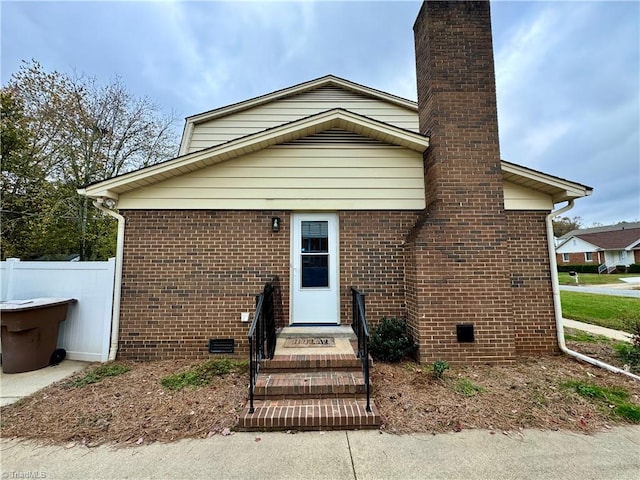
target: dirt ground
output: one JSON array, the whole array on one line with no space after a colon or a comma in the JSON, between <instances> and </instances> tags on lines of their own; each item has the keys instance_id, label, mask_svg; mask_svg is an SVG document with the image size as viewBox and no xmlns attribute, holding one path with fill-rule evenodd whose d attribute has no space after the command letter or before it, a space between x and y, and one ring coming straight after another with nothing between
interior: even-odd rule
<instances>
[{"instance_id":1,"label":"dirt ground","mask_svg":"<svg viewBox=\"0 0 640 480\"><path fill-rule=\"evenodd\" d=\"M431 368L408 362L393 365L376 362L372 370L373 398L383 417L383 429L389 433L446 432L480 428L507 434L524 429L569 430L594 433L625 422L614 414L612 408L584 398L561 384L569 380L580 380L607 387L616 386L625 388L631 395L630 403L640 405L640 382L559 355L521 359L513 366L473 367L447 370L442 379L434 378ZM0 433L3 438L21 437L70 446L78 444L93 446L102 444L137 445L158 441L167 442L184 438L231 434L246 401L248 378L246 373L236 373L214 378L210 384L196 389L189 388L176 392L160 386L161 378L186 369L194 363L166 361L134 364L129 372L81 387L68 387L68 380L52 385L17 403L2 408ZM613 358L610 347L580 343L569 346L580 350L591 349L605 361Z\"/></svg>"}]
</instances>

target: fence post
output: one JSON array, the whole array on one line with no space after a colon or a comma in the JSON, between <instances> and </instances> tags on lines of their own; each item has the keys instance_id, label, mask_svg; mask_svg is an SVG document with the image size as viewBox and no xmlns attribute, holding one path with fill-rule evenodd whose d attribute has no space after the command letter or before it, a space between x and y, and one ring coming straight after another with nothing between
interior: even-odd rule
<instances>
[{"instance_id":1,"label":"fence post","mask_svg":"<svg viewBox=\"0 0 640 480\"><path fill-rule=\"evenodd\" d=\"M19 258L6 258L6 282L7 287L6 292L6 298L2 300L15 300L14 295L14 274L13 272L14 268L20 260Z\"/></svg>"}]
</instances>

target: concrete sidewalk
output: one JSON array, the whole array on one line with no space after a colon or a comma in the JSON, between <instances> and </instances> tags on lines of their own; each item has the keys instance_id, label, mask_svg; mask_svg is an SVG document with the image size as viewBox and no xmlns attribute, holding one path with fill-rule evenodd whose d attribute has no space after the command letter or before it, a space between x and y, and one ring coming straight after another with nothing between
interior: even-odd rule
<instances>
[{"instance_id":1,"label":"concrete sidewalk","mask_svg":"<svg viewBox=\"0 0 640 480\"><path fill-rule=\"evenodd\" d=\"M640 427L621 427L593 436L574 433L527 430L521 433L472 430L449 434L393 435L372 431L307 432L293 435L284 433L239 433L226 437L218 436L201 440L186 440L174 443L115 449L103 446L90 449L85 447L39 446L34 443L3 439L0 444L2 459L2 478L81 479L279 479L510 479L536 480L562 478L566 480L603 479L637 479L640 471Z\"/></svg>"},{"instance_id":2,"label":"concrete sidewalk","mask_svg":"<svg viewBox=\"0 0 640 480\"><path fill-rule=\"evenodd\" d=\"M86 367L90 363L70 360L65 360L60 364L28 372L11 374L4 373L0 373L0 405L4 406L10 404L47 386L61 380Z\"/></svg>"},{"instance_id":3,"label":"concrete sidewalk","mask_svg":"<svg viewBox=\"0 0 640 480\"><path fill-rule=\"evenodd\" d=\"M563 318L563 323L564 327L576 329L603 336L620 341L631 342L632 335L628 333L608 328Z\"/></svg>"},{"instance_id":4,"label":"concrete sidewalk","mask_svg":"<svg viewBox=\"0 0 640 480\"><path fill-rule=\"evenodd\" d=\"M637 284L629 285L618 284L614 286L605 286L601 285L597 286L579 286L561 285L559 286L560 290L576 292L615 296L621 296L635 298L640 298L640 290L634 290L630 288L637 287Z\"/></svg>"}]
</instances>

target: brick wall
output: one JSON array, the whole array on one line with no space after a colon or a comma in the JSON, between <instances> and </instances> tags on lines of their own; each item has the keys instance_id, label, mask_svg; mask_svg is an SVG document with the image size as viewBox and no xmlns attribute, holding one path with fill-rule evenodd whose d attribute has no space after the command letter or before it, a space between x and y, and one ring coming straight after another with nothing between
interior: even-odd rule
<instances>
[{"instance_id":1,"label":"brick wall","mask_svg":"<svg viewBox=\"0 0 640 480\"><path fill-rule=\"evenodd\" d=\"M254 297L274 275L280 278L281 308L278 317L280 327L289 323L290 212L212 211L125 211L126 222L119 357L135 360L209 357L207 343L209 338L235 338L237 356L247 357L246 336L249 324L240 322L240 312L254 310ZM339 213L341 324L351 324L351 300L349 286L356 286L367 294L366 302L369 319L375 324L383 317L405 317L403 241L407 231L415 221L416 212L345 211ZM272 215L282 219L280 233L271 233L270 222Z\"/></svg>"},{"instance_id":2,"label":"brick wall","mask_svg":"<svg viewBox=\"0 0 640 480\"><path fill-rule=\"evenodd\" d=\"M562 254L556 254L556 260L558 265L567 264L599 264L604 262L604 255L599 252L592 252L592 261L588 262L585 258L585 252L580 252L578 253L569 253L569 261L564 261Z\"/></svg>"},{"instance_id":3,"label":"brick wall","mask_svg":"<svg viewBox=\"0 0 640 480\"><path fill-rule=\"evenodd\" d=\"M273 276L279 276L281 305L278 315L280 326L289 324L289 271L290 237L288 212L126 211L126 227L119 356L126 359L143 360L189 358L208 358L207 343L209 338L235 338L238 357L247 357L246 336L249 324L240 322L240 312L254 310L254 297ZM368 319L374 326L383 317L416 317L415 306L430 314L421 324L422 332L413 331L415 337L420 340L423 352L435 352L422 360L442 358L461 363L468 362L467 355L487 361L496 361L495 345L504 336L500 332L490 333L492 328L502 328L515 337L517 354L526 355L556 351L554 322L548 261L537 253L545 249L544 212L507 212L510 246L504 257L509 258L511 278L511 300L515 306L509 324L486 325L481 323L478 302L468 295L467 279L451 273L440 264L431 263L431 270L443 273L438 277L445 288L424 289L417 298L417 264L410 261L420 254L422 264L443 261L428 249L416 249L415 243L403 245L406 233L416 221L417 212L344 211L339 213L341 306L341 322L349 325L351 317L350 285L365 291ZM470 321L476 324L478 343L469 345L455 342L455 321ZM270 232L271 216L281 217L281 232Z\"/></svg>"},{"instance_id":4,"label":"brick wall","mask_svg":"<svg viewBox=\"0 0 640 480\"><path fill-rule=\"evenodd\" d=\"M490 14L488 2L424 2L414 26L420 131L430 137L430 145L424 156L425 182L427 207L407 239L407 303L408 321L420 345L419 355L422 361L446 360L456 363L509 363L515 360L515 346L513 329L509 258L505 253L509 248L500 162ZM456 337L456 324L473 323L475 330L475 343L458 343Z\"/></svg>"},{"instance_id":5,"label":"brick wall","mask_svg":"<svg viewBox=\"0 0 640 480\"><path fill-rule=\"evenodd\" d=\"M396 317L405 318L404 265L404 242L407 232L416 221L417 212L344 211L339 213L340 237L340 250L341 318L343 323L351 324L351 300L350 287L354 286L366 294L367 321L374 326L384 317Z\"/></svg>"},{"instance_id":6,"label":"brick wall","mask_svg":"<svg viewBox=\"0 0 640 480\"><path fill-rule=\"evenodd\" d=\"M283 308L288 313L289 251L289 215L280 211L269 212L243 211L238 212L197 210L193 211L124 211L126 224L122 293L119 357L140 360L187 358L208 358L208 338L236 338L236 352L244 358L248 356L247 332L249 324L240 322L240 312L252 312L255 307L255 296L273 276L280 276ZM281 231L272 234L270 225L272 215L282 218Z\"/></svg>"},{"instance_id":7,"label":"brick wall","mask_svg":"<svg viewBox=\"0 0 640 480\"><path fill-rule=\"evenodd\" d=\"M508 211L507 215L510 243L508 255L510 259L511 281L511 290L513 306L513 318L517 355L532 355L554 353L558 352L551 280L550 264L547 253L546 229L545 218L548 212L532 211Z\"/></svg>"}]
</instances>

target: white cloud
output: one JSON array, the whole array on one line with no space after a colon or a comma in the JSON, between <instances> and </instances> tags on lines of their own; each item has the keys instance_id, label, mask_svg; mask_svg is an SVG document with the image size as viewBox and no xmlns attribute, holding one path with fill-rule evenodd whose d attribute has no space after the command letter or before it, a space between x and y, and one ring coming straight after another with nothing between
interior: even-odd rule
<instances>
[{"instance_id":1,"label":"white cloud","mask_svg":"<svg viewBox=\"0 0 640 480\"><path fill-rule=\"evenodd\" d=\"M185 116L256 96L330 73L410 99L417 98L412 26L421 2L201 2L58 2L3 2L1 23L2 79L4 83L23 59L37 58L49 70L84 72L105 81L118 74L135 95L148 95L156 104ZM578 203L577 211L588 221L608 222L623 219L625 215L614 211L617 204L625 213L637 208L639 188L640 74L640 6L639 2L495 2L492 7L501 147L504 159L594 186L597 194Z\"/></svg>"}]
</instances>

